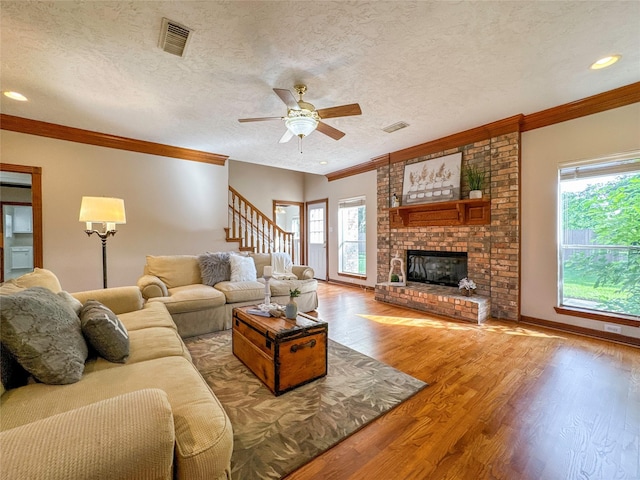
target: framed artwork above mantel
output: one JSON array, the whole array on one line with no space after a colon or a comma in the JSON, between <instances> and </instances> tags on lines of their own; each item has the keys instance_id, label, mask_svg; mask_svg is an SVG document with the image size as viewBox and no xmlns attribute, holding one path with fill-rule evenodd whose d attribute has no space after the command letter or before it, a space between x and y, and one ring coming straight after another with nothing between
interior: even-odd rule
<instances>
[{"instance_id":1,"label":"framed artwork above mantel","mask_svg":"<svg viewBox=\"0 0 640 480\"><path fill-rule=\"evenodd\" d=\"M410 205L460 200L460 186L461 174L462 152L406 165L404 169L404 176L402 196L402 205Z\"/></svg>"}]
</instances>

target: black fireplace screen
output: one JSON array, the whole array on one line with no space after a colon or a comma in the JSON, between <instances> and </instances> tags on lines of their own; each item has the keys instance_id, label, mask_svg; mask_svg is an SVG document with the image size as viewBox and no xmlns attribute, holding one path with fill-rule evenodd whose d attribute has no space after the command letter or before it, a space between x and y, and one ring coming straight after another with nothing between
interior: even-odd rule
<instances>
[{"instance_id":1,"label":"black fireplace screen","mask_svg":"<svg viewBox=\"0 0 640 480\"><path fill-rule=\"evenodd\" d=\"M457 287L460 280L467 276L467 253L459 252L425 251L423 250L407 250L407 280L409 281Z\"/></svg>"}]
</instances>

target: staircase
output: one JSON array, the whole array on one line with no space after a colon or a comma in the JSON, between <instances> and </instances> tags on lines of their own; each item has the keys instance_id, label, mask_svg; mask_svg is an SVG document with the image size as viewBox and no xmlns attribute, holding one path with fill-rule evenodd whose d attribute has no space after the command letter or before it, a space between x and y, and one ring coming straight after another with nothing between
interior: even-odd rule
<instances>
[{"instance_id":1,"label":"staircase","mask_svg":"<svg viewBox=\"0 0 640 480\"><path fill-rule=\"evenodd\" d=\"M298 260L294 256L294 234L283 230L279 227L267 216L229 185L228 226L225 230L227 242L237 242L239 246L238 250L259 253L286 252L290 255L294 263Z\"/></svg>"}]
</instances>

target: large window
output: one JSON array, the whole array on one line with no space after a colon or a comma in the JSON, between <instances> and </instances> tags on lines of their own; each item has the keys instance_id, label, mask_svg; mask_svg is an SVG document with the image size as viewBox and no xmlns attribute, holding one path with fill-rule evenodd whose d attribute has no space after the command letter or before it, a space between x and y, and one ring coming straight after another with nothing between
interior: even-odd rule
<instances>
[{"instance_id":1,"label":"large window","mask_svg":"<svg viewBox=\"0 0 640 480\"><path fill-rule=\"evenodd\" d=\"M560 182L559 223L559 299L561 306L572 307L609 313L627 315L640 319L640 151L632 154L577 164L561 166L559 173Z\"/></svg>"},{"instance_id":2,"label":"large window","mask_svg":"<svg viewBox=\"0 0 640 480\"><path fill-rule=\"evenodd\" d=\"M339 229L338 235L339 244L338 255L339 265L338 272L344 274L349 274L361 276L366 276L366 214L365 197L357 197L339 201L339 221L338 225Z\"/></svg>"}]
</instances>

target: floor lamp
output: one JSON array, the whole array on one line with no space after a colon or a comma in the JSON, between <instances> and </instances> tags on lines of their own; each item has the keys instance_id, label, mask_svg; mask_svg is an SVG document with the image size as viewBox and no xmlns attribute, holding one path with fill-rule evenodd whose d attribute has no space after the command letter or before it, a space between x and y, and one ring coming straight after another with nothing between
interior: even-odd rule
<instances>
[{"instance_id":1,"label":"floor lamp","mask_svg":"<svg viewBox=\"0 0 640 480\"><path fill-rule=\"evenodd\" d=\"M107 270L106 247L108 237L116 234L116 224L126 224L126 217L123 199L103 197L82 197L79 221L86 223L85 233L89 236L95 232L100 238L102 243L103 288L107 288ZM101 223L101 229L99 230L93 228L93 223Z\"/></svg>"}]
</instances>

